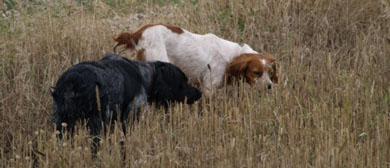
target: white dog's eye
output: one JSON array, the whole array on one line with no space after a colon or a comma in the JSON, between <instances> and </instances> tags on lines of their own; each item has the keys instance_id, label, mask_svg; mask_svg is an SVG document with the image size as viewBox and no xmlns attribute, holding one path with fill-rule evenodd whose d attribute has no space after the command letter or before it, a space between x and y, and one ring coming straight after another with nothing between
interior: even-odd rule
<instances>
[{"instance_id":1,"label":"white dog's eye","mask_svg":"<svg viewBox=\"0 0 390 168\"><path fill-rule=\"evenodd\" d=\"M272 70L271 70L267 72L270 74L268 75L273 76L274 75L274 71Z\"/></svg>"},{"instance_id":2,"label":"white dog's eye","mask_svg":"<svg viewBox=\"0 0 390 168\"><path fill-rule=\"evenodd\" d=\"M257 76L261 76L261 73L259 72L252 72Z\"/></svg>"}]
</instances>

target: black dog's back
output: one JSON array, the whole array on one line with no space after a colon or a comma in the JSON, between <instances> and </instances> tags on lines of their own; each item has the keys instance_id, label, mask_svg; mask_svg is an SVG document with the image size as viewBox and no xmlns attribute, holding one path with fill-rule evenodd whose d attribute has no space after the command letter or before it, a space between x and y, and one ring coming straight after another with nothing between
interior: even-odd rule
<instances>
[{"instance_id":1,"label":"black dog's back","mask_svg":"<svg viewBox=\"0 0 390 168\"><path fill-rule=\"evenodd\" d=\"M108 54L101 60L93 62L82 62L68 69L59 79L52 95L54 101L53 106L53 118L57 128L60 132L60 137L62 137L63 123L67 123L67 130L73 130L76 121L86 119L91 136L95 136L94 141L96 146L98 139L96 137L104 127L112 121L117 120L121 121L123 131L126 133L125 121L133 110L133 120L137 117L140 106L148 102L155 102L156 105L167 107L170 102L183 102L186 100L190 104L202 97L200 90L189 85L187 79L182 71L176 67L168 63L156 62L144 62L132 61L122 57L112 54Z\"/></svg>"},{"instance_id":2,"label":"black dog's back","mask_svg":"<svg viewBox=\"0 0 390 168\"><path fill-rule=\"evenodd\" d=\"M115 106L120 105L119 110L123 112L127 111L130 105L122 102L131 102L134 97L141 89L142 80L140 80L140 75L137 75L137 68L132 66L122 61L110 60L105 60L98 62L84 62L76 65L67 70L59 79L54 92L52 94L54 100L53 111L54 109L53 117L57 127L60 131L62 128L61 123L65 122L68 124L68 128L72 129L75 123L79 119L83 119L88 118L88 125L94 125L100 128L99 126L101 121L108 123L110 119L116 120L118 115L115 110L110 116L108 110L112 111L117 108ZM99 99L97 99L97 95L99 95ZM128 73L136 72L132 74ZM98 93L96 92L98 88ZM100 114L95 113L100 112Z\"/></svg>"}]
</instances>

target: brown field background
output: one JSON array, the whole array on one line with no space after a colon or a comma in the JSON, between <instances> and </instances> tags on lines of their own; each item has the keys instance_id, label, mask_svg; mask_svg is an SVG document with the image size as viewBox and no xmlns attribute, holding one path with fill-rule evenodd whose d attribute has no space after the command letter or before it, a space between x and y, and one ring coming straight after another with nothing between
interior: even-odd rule
<instances>
[{"instance_id":1,"label":"brown field background","mask_svg":"<svg viewBox=\"0 0 390 168\"><path fill-rule=\"evenodd\" d=\"M2 0L0 7L0 167L220 167L390 167L390 2L386 0L286 0L137 0ZM178 104L171 106L168 116L158 109L145 109L141 120L135 124L132 134L123 135L117 125L108 135L102 137L102 144L96 158L92 158L88 133L82 124L78 125L76 136L71 140L58 141L55 136L54 127L50 120L52 99L49 90L67 68L82 61L99 59L114 46L112 36L123 31L133 31L147 23L164 23L176 25L197 33L213 33L228 40L248 44L258 51L269 53L277 57L279 84L272 92L267 94L246 85L224 87L212 98L204 98L193 106ZM124 141L124 148L121 152L120 141ZM125 53L126 57L133 58L132 53Z\"/></svg>"}]
</instances>

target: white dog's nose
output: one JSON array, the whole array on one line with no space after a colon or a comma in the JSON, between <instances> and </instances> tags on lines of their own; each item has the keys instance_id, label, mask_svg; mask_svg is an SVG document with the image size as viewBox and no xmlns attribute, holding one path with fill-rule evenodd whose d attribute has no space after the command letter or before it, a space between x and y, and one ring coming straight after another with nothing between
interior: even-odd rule
<instances>
[{"instance_id":1,"label":"white dog's nose","mask_svg":"<svg viewBox=\"0 0 390 168\"><path fill-rule=\"evenodd\" d=\"M272 85L274 84L270 83L267 83L267 87L266 85L267 89L267 90L271 90L272 89Z\"/></svg>"}]
</instances>

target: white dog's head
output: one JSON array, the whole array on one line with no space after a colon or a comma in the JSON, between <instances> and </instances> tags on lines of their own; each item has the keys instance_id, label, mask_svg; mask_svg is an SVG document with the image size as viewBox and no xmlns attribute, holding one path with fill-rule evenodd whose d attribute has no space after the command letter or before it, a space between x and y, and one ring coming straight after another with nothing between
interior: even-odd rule
<instances>
[{"instance_id":1,"label":"white dog's head","mask_svg":"<svg viewBox=\"0 0 390 168\"><path fill-rule=\"evenodd\" d=\"M260 87L270 89L272 88L274 84L278 83L278 79L276 71L276 65L272 62L276 61L274 57L270 55L261 53L262 54L243 54L235 58L230 64L227 70L228 78L231 79L233 78L238 79L244 79L246 82L255 87Z\"/></svg>"}]
</instances>

